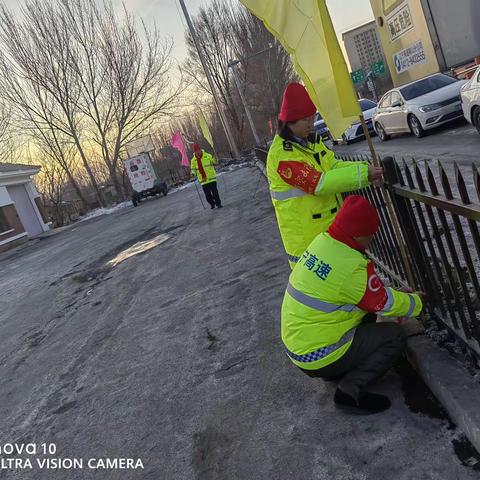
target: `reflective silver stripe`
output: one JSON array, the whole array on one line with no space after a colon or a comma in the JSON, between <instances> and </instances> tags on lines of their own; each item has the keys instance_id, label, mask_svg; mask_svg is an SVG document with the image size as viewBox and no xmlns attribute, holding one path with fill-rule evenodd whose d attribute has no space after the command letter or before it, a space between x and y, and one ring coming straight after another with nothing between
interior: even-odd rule
<instances>
[{"instance_id":1,"label":"reflective silver stripe","mask_svg":"<svg viewBox=\"0 0 480 480\"><path fill-rule=\"evenodd\" d=\"M294 188L286 191L280 192L272 190L270 190L270 192L272 199L278 200L280 201L304 196L308 195L307 193L299 189Z\"/></svg>"},{"instance_id":2,"label":"reflective silver stripe","mask_svg":"<svg viewBox=\"0 0 480 480\"><path fill-rule=\"evenodd\" d=\"M386 288L387 298L387 300L382 311L377 312L378 314L382 314L390 312L393 306L394 300L393 294L391 292L390 288Z\"/></svg>"},{"instance_id":3,"label":"reflective silver stripe","mask_svg":"<svg viewBox=\"0 0 480 480\"><path fill-rule=\"evenodd\" d=\"M293 263L297 263L299 261L300 257L287 254L288 260Z\"/></svg>"},{"instance_id":4,"label":"reflective silver stripe","mask_svg":"<svg viewBox=\"0 0 480 480\"><path fill-rule=\"evenodd\" d=\"M328 346L322 347L312 352L305 354L299 355L292 352L286 348L286 351L289 357L299 362L307 363L316 361L324 358L340 348L352 340L354 336L355 332L355 327L344 334L337 343Z\"/></svg>"},{"instance_id":5,"label":"reflective silver stripe","mask_svg":"<svg viewBox=\"0 0 480 480\"><path fill-rule=\"evenodd\" d=\"M357 166L357 172L359 183L359 189L363 188L362 187L362 180L361 171L361 167L360 162Z\"/></svg>"},{"instance_id":6,"label":"reflective silver stripe","mask_svg":"<svg viewBox=\"0 0 480 480\"><path fill-rule=\"evenodd\" d=\"M408 317L411 317L415 309L416 304L414 296L409 294L410 306L408 311L406 315L404 316Z\"/></svg>"},{"instance_id":7,"label":"reflective silver stripe","mask_svg":"<svg viewBox=\"0 0 480 480\"><path fill-rule=\"evenodd\" d=\"M320 311L324 313L331 313L337 311L346 311L348 312L357 311L361 310L355 305L347 304L339 305L322 301L318 298L312 297L301 292L296 289L289 283L286 290L289 295L298 302L307 307Z\"/></svg>"},{"instance_id":8,"label":"reflective silver stripe","mask_svg":"<svg viewBox=\"0 0 480 480\"><path fill-rule=\"evenodd\" d=\"M325 174L323 173L321 173L321 176L319 181L315 190L315 195L318 195L320 191L322 188L325 178Z\"/></svg>"}]
</instances>

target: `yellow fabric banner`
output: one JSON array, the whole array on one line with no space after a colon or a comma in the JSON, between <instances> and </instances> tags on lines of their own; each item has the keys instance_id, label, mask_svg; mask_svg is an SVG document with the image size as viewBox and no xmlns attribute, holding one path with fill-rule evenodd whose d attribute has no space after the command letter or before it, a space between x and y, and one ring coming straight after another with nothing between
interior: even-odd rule
<instances>
[{"instance_id":1,"label":"yellow fabric banner","mask_svg":"<svg viewBox=\"0 0 480 480\"><path fill-rule=\"evenodd\" d=\"M200 114L199 112L198 117L199 125L203 135L210 145L214 148L212 136L207 124L205 117L202 111L200 109Z\"/></svg>"},{"instance_id":2,"label":"yellow fabric banner","mask_svg":"<svg viewBox=\"0 0 480 480\"><path fill-rule=\"evenodd\" d=\"M335 138L339 138L352 123L357 121L361 112L353 85L326 4L326 0L240 0L250 11L262 21L266 27L282 44L287 51L291 54L294 66L317 108Z\"/></svg>"}]
</instances>

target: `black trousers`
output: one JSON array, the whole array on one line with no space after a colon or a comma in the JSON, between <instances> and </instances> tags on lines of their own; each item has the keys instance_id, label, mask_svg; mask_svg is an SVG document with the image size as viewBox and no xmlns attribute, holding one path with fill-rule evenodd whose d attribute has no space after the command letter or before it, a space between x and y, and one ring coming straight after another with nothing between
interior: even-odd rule
<instances>
[{"instance_id":1,"label":"black trousers","mask_svg":"<svg viewBox=\"0 0 480 480\"><path fill-rule=\"evenodd\" d=\"M406 336L403 329L398 324L389 322L374 323L368 315L364 322L357 327L351 346L342 357L330 365L314 371L302 370L311 377L320 377L326 380L340 379L338 386L341 390L355 398L370 384L380 378L392 367L396 364L406 347Z\"/></svg>"},{"instance_id":2,"label":"black trousers","mask_svg":"<svg viewBox=\"0 0 480 480\"><path fill-rule=\"evenodd\" d=\"M212 207L217 206L217 207L221 206L221 202L218 191L217 186L217 182L215 181L216 182L211 182L202 186L207 201Z\"/></svg>"}]
</instances>

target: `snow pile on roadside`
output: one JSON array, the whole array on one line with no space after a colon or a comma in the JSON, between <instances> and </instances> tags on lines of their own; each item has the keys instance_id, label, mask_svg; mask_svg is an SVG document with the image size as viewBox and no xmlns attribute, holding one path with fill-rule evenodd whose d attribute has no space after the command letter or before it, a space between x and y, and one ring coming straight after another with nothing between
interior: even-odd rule
<instances>
[{"instance_id":1,"label":"snow pile on roadside","mask_svg":"<svg viewBox=\"0 0 480 480\"><path fill-rule=\"evenodd\" d=\"M122 209L132 206L132 202L130 200L115 205L111 207L107 208L98 208L91 211L87 213L83 216L78 218L78 222L86 221L99 216L112 214Z\"/></svg>"},{"instance_id":2,"label":"snow pile on roadside","mask_svg":"<svg viewBox=\"0 0 480 480\"><path fill-rule=\"evenodd\" d=\"M189 182L169 190L169 194L177 192L193 186L194 182L192 181L190 182Z\"/></svg>"},{"instance_id":3,"label":"snow pile on roadside","mask_svg":"<svg viewBox=\"0 0 480 480\"><path fill-rule=\"evenodd\" d=\"M226 172L234 171L238 169L253 165L251 161L243 161L245 162L231 164L225 167L221 167L218 174L219 175Z\"/></svg>"}]
</instances>

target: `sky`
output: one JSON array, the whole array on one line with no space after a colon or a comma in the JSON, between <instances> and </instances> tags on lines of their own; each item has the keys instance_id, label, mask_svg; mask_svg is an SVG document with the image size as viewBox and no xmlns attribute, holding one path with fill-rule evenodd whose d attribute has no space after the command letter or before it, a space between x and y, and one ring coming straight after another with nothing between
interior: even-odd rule
<instances>
[{"instance_id":1,"label":"sky","mask_svg":"<svg viewBox=\"0 0 480 480\"><path fill-rule=\"evenodd\" d=\"M184 39L185 20L182 15L178 0L123 0L130 11L143 18L148 25L156 22L159 29L164 35L172 37L175 43L174 55L180 63L186 55ZM369 0L327 0L334 25L338 33L345 31L373 19L373 15ZM201 5L209 4L209 0L184 0L191 15L195 14ZM17 8L23 0L4 0L5 4L12 8ZM121 7L122 0L112 0L116 7Z\"/></svg>"}]
</instances>

